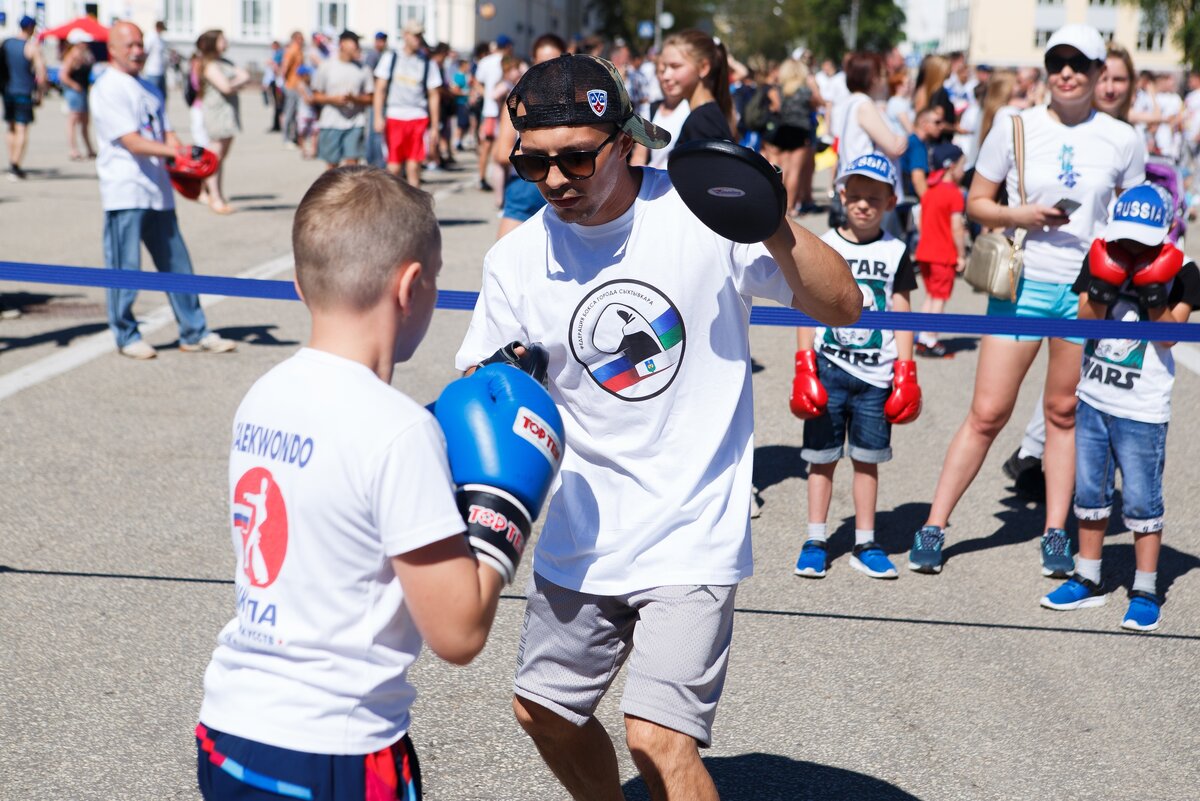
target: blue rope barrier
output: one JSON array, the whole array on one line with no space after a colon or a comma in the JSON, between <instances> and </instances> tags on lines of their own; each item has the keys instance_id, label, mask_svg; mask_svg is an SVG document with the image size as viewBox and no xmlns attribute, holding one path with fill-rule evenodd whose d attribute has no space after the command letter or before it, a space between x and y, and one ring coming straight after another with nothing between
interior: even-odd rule
<instances>
[{"instance_id":1,"label":"blue rope barrier","mask_svg":"<svg viewBox=\"0 0 1200 801\"><path fill-rule=\"evenodd\" d=\"M966 334L999 334L1062 337L1200 342L1200 326L1183 323L1161 323L1088 320L1062 320L978 315L864 311L857 323L846 327L855 328ZM180 274L0 261L0 281L159 291L271 300L299 300L291 281L237 278L222 276ZM820 325L811 318L796 310L774 306L754 306L750 320L752 325L793 327ZM437 305L438 309L468 311L474 309L478 296L476 292L440 290Z\"/></svg>"}]
</instances>

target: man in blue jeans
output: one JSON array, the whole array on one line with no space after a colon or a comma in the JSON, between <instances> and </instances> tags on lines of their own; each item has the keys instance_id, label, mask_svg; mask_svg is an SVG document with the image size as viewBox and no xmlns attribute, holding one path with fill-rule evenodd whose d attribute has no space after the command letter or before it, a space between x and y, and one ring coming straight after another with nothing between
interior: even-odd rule
<instances>
[{"instance_id":1,"label":"man in blue jeans","mask_svg":"<svg viewBox=\"0 0 1200 801\"><path fill-rule=\"evenodd\" d=\"M130 22L119 22L111 29L109 45L111 68L103 73L91 89L92 116L99 144L97 168L105 217L104 238L105 265L110 269L140 270L140 245L144 242L159 271L192 274L192 265L174 213L174 196L166 165L181 145L166 117L163 97L152 84L138 77L146 61L142 31ZM180 331L180 349L187 352L230 352L237 344L209 331L196 294L168 293ZM121 354L137 360L153 359L157 354L154 348L142 340L132 309L136 296L135 290L111 289L107 291L109 323Z\"/></svg>"}]
</instances>

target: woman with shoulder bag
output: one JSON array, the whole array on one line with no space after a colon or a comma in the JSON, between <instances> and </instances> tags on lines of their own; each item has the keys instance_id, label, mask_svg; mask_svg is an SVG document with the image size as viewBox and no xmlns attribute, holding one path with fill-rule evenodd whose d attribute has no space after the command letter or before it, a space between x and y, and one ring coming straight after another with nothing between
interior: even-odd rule
<instances>
[{"instance_id":1,"label":"woman with shoulder bag","mask_svg":"<svg viewBox=\"0 0 1200 801\"><path fill-rule=\"evenodd\" d=\"M1144 154L1131 128L1092 108L1106 53L1104 40L1092 26L1072 24L1059 29L1046 44L1045 61L1051 98L1048 107L1033 107L995 125L981 147L967 203L968 214L983 226L1024 233L1023 274L1016 276L1011 298L990 297L988 315L1075 320L1079 298L1071 289L1092 241L1103 229L1110 200L1121 189L1144 181ZM979 470L994 440L1010 418L1021 383L1041 348L1041 335L985 335L982 339L971 408L946 454L927 522L915 535L909 558L909 569L932 574L941 571L944 530L954 509ZM1065 527L1074 489L1074 414L1083 340L1051 338L1045 384L1046 450L1046 517L1041 542L1043 576L1065 577L1075 568ZM1026 198L1020 205L1002 206L995 199L1004 184L1011 200ZM1023 133L1023 171L1019 169L1013 132Z\"/></svg>"},{"instance_id":2,"label":"woman with shoulder bag","mask_svg":"<svg viewBox=\"0 0 1200 801\"><path fill-rule=\"evenodd\" d=\"M787 192L787 208L789 214L797 213L799 207L811 210L813 206L811 172L808 177L807 187L803 184L805 159L811 159L813 142L812 113L815 107L823 102L815 88L815 81L804 64L799 59L789 58L780 65L778 84L770 88L768 95L771 110L777 113L774 129L770 131L770 143L775 149Z\"/></svg>"}]
</instances>

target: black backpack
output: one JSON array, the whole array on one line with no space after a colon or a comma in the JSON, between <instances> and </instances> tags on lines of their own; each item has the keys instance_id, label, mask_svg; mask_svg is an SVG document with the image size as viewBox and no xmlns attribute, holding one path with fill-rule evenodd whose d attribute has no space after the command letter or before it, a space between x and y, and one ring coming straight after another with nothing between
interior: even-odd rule
<instances>
[{"instance_id":1,"label":"black backpack","mask_svg":"<svg viewBox=\"0 0 1200 801\"><path fill-rule=\"evenodd\" d=\"M792 127L806 130L810 130L812 126L812 108L811 104L812 96L811 89L807 86L802 86L793 93L783 97L781 107L781 126Z\"/></svg>"},{"instance_id":2,"label":"black backpack","mask_svg":"<svg viewBox=\"0 0 1200 801\"><path fill-rule=\"evenodd\" d=\"M765 84L760 84L746 103L742 115L742 125L746 131L762 132L767 128L770 117L770 111L768 93L770 87Z\"/></svg>"}]
</instances>

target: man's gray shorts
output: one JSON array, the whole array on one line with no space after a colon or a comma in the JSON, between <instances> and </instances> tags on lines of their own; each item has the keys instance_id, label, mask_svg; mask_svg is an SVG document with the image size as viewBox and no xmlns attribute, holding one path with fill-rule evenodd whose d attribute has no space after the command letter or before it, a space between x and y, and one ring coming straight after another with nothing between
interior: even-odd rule
<instances>
[{"instance_id":1,"label":"man's gray shorts","mask_svg":"<svg viewBox=\"0 0 1200 801\"><path fill-rule=\"evenodd\" d=\"M363 160L365 154L364 147L364 129L359 127L344 130L324 128L319 131L318 138L318 158L326 163L336 165L348 160Z\"/></svg>"},{"instance_id":2,"label":"man's gray shorts","mask_svg":"<svg viewBox=\"0 0 1200 801\"><path fill-rule=\"evenodd\" d=\"M733 608L736 585L703 585L663 586L616 596L599 596L562 588L535 573L527 590L528 599L519 649L515 694L547 708L581 727L588 721L626 659L629 665L621 711L694 737L704 748L710 744L713 721L724 683L732 637Z\"/></svg>"}]
</instances>

